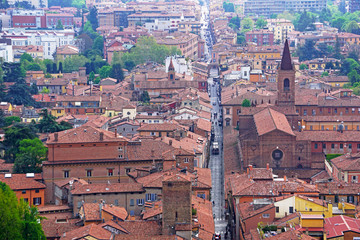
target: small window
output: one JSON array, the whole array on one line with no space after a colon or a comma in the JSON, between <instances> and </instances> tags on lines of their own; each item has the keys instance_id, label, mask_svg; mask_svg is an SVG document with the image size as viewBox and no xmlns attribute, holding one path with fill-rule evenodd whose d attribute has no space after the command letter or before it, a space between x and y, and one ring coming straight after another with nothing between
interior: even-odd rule
<instances>
[{"instance_id":1,"label":"small window","mask_svg":"<svg viewBox=\"0 0 360 240\"><path fill-rule=\"evenodd\" d=\"M118 199L115 199L114 201L114 205L117 206L119 205L119 203Z\"/></svg>"},{"instance_id":2,"label":"small window","mask_svg":"<svg viewBox=\"0 0 360 240\"><path fill-rule=\"evenodd\" d=\"M123 147L121 146L119 147L118 148L119 151L123 151Z\"/></svg>"},{"instance_id":3,"label":"small window","mask_svg":"<svg viewBox=\"0 0 360 240\"><path fill-rule=\"evenodd\" d=\"M134 206L134 199L130 199L130 206Z\"/></svg>"},{"instance_id":4,"label":"small window","mask_svg":"<svg viewBox=\"0 0 360 240\"><path fill-rule=\"evenodd\" d=\"M313 130L313 126L310 126L310 130Z\"/></svg>"},{"instance_id":5,"label":"small window","mask_svg":"<svg viewBox=\"0 0 360 240\"><path fill-rule=\"evenodd\" d=\"M108 169L108 176L113 176L113 169Z\"/></svg>"},{"instance_id":6,"label":"small window","mask_svg":"<svg viewBox=\"0 0 360 240\"><path fill-rule=\"evenodd\" d=\"M326 149L326 144L325 143L322 145L323 149Z\"/></svg>"},{"instance_id":7,"label":"small window","mask_svg":"<svg viewBox=\"0 0 360 240\"><path fill-rule=\"evenodd\" d=\"M184 163L189 163L189 158L185 158L184 161Z\"/></svg>"},{"instance_id":8,"label":"small window","mask_svg":"<svg viewBox=\"0 0 360 240\"><path fill-rule=\"evenodd\" d=\"M119 158L123 158L123 155L121 154L119 154Z\"/></svg>"},{"instance_id":9,"label":"small window","mask_svg":"<svg viewBox=\"0 0 360 240\"><path fill-rule=\"evenodd\" d=\"M33 205L41 205L41 198L33 198Z\"/></svg>"},{"instance_id":10,"label":"small window","mask_svg":"<svg viewBox=\"0 0 360 240\"><path fill-rule=\"evenodd\" d=\"M262 217L265 218L270 218L270 214L262 214Z\"/></svg>"},{"instance_id":11,"label":"small window","mask_svg":"<svg viewBox=\"0 0 360 240\"><path fill-rule=\"evenodd\" d=\"M126 173L130 173L131 169L132 168L126 168Z\"/></svg>"},{"instance_id":12,"label":"small window","mask_svg":"<svg viewBox=\"0 0 360 240\"><path fill-rule=\"evenodd\" d=\"M87 170L86 172L86 176L89 177L93 176L92 175L92 170Z\"/></svg>"},{"instance_id":13,"label":"small window","mask_svg":"<svg viewBox=\"0 0 360 240\"><path fill-rule=\"evenodd\" d=\"M348 148L351 149L352 149L352 144L348 144Z\"/></svg>"},{"instance_id":14,"label":"small window","mask_svg":"<svg viewBox=\"0 0 360 240\"><path fill-rule=\"evenodd\" d=\"M130 216L134 216L135 214L134 215L134 210L130 210Z\"/></svg>"},{"instance_id":15,"label":"small window","mask_svg":"<svg viewBox=\"0 0 360 240\"><path fill-rule=\"evenodd\" d=\"M35 193L39 193L39 189L37 189L36 188Z\"/></svg>"},{"instance_id":16,"label":"small window","mask_svg":"<svg viewBox=\"0 0 360 240\"><path fill-rule=\"evenodd\" d=\"M318 149L318 145L319 144L315 143L314 148L317 149Z\"/></svg>"},{"instance_id":17,"label":"small window","mask_svg":"<svg viewBox=\"0 0 360 240\"><path fill-rule=\"evenodd\" d=\"M335 144L331 144L331 148L334 149L335 148Z\"/></svg>"},{"instance_id":18,"label":"small window","mask_svg":"<svg viewBox=\"0 0 360 240\"><path fill-rule=\"evenodd\" d=\"M144 205L144 199L137 199L137 205L140 206Z\"/></svg>"},{"instance_id":19,"label":"small window","mask_svg":"<svg viewBox=\"0 0 360 240\"><path fill-rule=\"evenodd\" d=\"M294 208L293 207L289 207L289 213L293 213L294 212Z\"/></svg>"},{"instance_id":20,"label":"small window","mask_svg":"<svg viewBox=\"0 0 360 240\"><path fill-rule=\"evenodd\" d=\"M311 213L313 211L311 207L309 210Z\"/></svg>"},{"instance_id":21,"label":"small window","mask_svg":"<svg viewBox=\"0 0 360 240\"><path fill-rule=\"evenodd\" d=\"M26 190L22 190L22 194L26 194Z\"/></svg>"},{"instance_id":22,"label":"small window","mask_svg":"<svg viewBox=\"0 0 360 240\"><path fill-rule=\"evenodd\" d=\"M279 208L280 207L276 206L276 213L279 213Z\"/></svg>"},{"instance_id":23,"label":"small window","mask_svg":"<svg viewBox=\"0 0 360 240\"><path fill-rule=\"evenodd\" d=\"M64 178L69 178L69 171L64 171Z\"/></svg>"},{"instance_id":24,"label":"small window","mask_svg":"<svg viewBox=\"0 0 360 240\"><path fill-rule=\"evenodd\" d=\"M343 149L343 144L340 144L340 149Z\"/></svg>"}]
</instances>

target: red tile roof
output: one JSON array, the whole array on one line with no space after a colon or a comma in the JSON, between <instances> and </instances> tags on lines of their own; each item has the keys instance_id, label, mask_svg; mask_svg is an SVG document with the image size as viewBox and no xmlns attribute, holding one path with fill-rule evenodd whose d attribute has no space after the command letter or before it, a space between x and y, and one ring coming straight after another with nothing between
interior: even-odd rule
<instances>
[{"instance_id":1,"label":"red tile roof","mask_svg":"<svg viewBox=\"0 0 360 240\"><path fill-rule=\"evenodd\" d=\"M37 181L33 178L29 177L26 177L26 174L11 174L11 177L7 178L6 179L5 175L0 175L0 181L5 183L13 190L18 190L37 189L45 189L46 187L45 185Z\"/></svg>"},{"instance_id":2,"label":"red tile roof","mask_svg":"<svg viewBox=\"0 0 360 240\"><path fill-rule=\"evenodd\" d=\"M115 133L101 129L96 128L92 126L82 126L77 128L76 128L59 132L57 133L51 134L48 139L47 144L71 143L86 143L107 142L122 142L127 141L127 139L121 136L115 137ZM58 134L58 139L59 140L55 141L55 135ZM103 135L103 139L101 142L100 137L102 133Z\"/></svg>"},{"instance_id":3,"label":"red tile roof","mask_svg":"<svg viewBox=\"0 0 360 240\"><path fill-rule=\"evenodd\" d=\"M86 237L90 238L94 238L98 240L110 240L112 235L111 232L101 227L100 225L90 224L91 225L84 226L80 228L64 233L62 237L59 239L64 240L83 239Z\"/></svg>"},{"instance_id":4,"label":"red tile roof","mask_svg":"<svg viewBox=\"0 0 360 240\"><path fill-rule=\"evenodd\" d=\"M327 239L332 238L344 236L344 232L355 232L360 234L360 220L341 215L325 219L325 225L324 223L325 230L327 234Z\"/></svg>"},{"instance_id":5,"label":"red tile roof","mask_svg":"<svg viewBox=\"0 0 360 240\"><path fill-rule=\"evenodd\" d=\"M275 214L275 208L274 204L267 204L269 205L258 207L260 208L255 207L253 202L250 202L246 203L241 203L237 205L238 210L240 215L241 220L245 220L252 217L262 213L269 210L273 209L273 210Z\"/></svg>"},{"instance_id":6,"label":"red tile roof","mask_svg":"<svg viewBox=\"0 0 360 240\"><path fill-rule=\"evenodd\" d=\"M143 187L142 189L142 184L136 183L114 183L110 184L104 183L98 183L94 184L89 184L80 186L72 190L71 193L74 195L98 194L103 193L113 193L140 192L144 192Z\"/></svg>"},{"instance_id":7,"label":"red tile roof","mask_svg":"<svg viewBox=\"0 0 360 240\"><path fill-rule=\"evenodd\" d=\"M304 233L297 230L291 229L287 231L265 239L268 240L315 240L318 238L314 238Z\"/></svg>"},{"instance_id":8,"label":"red tile roof","mask_svg":"<svg viewBox=\"0 0 360 240\"><path fill-rule=\"evenodd\" d=\"M148 132L148 131L152 132L165 131L174 131L180 129L187 129L187 127L182 126L176 123L175 123L165 122L167 123L151 124L145 124L136 130L139 131L144 131Z\"/></svg>"},{"instance_id":9,"label":"red tile roof","mask_svg":"<svg viewBox=\"0 0 360 240\"><path fill-rule=\"evenodd\" d=\"M345 154L345 155L340 156L331 160L331 163L338 169L340 169L344 171L359 171L360 169L360 157L356 155Z\"/></svg>"},{"instance_id":10,"label":"red tile roof","mask_svg":"<svg viewBox=\"0 0 360 240\"><path fill-rule=\"evenodd\" d=\"M259 135L260 136L273 131L275 130L279 130L288 134L291 135L296 136L293 132L285 115L270 108L267 108L254 115L254 119L257 131Z\"/></svg>"},{"instance_id":11,"label":"red tile roof","mask_svg":"<svg viewBox=\"0 0 360 240\"><path fill-rule=\"evenodd\" d=\"M298 141L304 140L308 140L314 142L359 142L360 140L360 134L356 131L343 131L343 133L336 131L304 131L300 132L296 132L296 136Z\"/></svg>"}]
</instances>

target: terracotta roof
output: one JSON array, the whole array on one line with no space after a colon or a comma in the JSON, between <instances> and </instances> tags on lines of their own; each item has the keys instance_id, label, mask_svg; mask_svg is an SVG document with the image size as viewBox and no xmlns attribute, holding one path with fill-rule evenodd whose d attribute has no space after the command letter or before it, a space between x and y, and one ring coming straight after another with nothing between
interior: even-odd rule
<instances>
[{"instance_id":1,"label":"terracotta roof","mask_svg":"<svg viewBox=\"0 0 360 240\"><path fill-rule=\"evenodd\" d=\"M165 123L161 123L155 124L157 123L151 124L145 124L136 130L140 132L143 131L149 132L148 131L152 132L156 131L174 131L180 129L186 129L185 127L175 123L171 123L167 122Z\"/></svg>"},{"instance_id":2,"label":"terracotta roof","mask_svg":"<svg viewBox=\"0 0 360 240\"><path fill-rule=\"evenodd\" d=\"M111 204L105 204L102 209L103 211L107 212L112 215L124 221L127 218L128 214L125 208L116 206L114 206Z\"/></svg>"},{"instance_id":3,"label":"terracotta roof","mask_svg":"<svg viewBox=\"0 0 360 240\"><path fill-rule=\"evenodd\" d=\"M79 195L96 194L117 193L123 193L140 192L144 192L143 187L142 189L142 184L134 183L114 183L110 184L106 183L97 183L95 184L89 184L80 186L72 190L71 193L74 195Z\"/></svg>"},{"instance_id":4,"label":"terracotta roof","mask_svg":"<svg viewBox=\"0 0 360 240\"><path fill-rule=\"evenodd\" d=\"M129 232L121 226L116 222L112 221L114 220L109 220L111 221L108 221L104 223L100 224L100 226L106 229L107 225L108 226L112 228L114 228L124 233L128 234Z\"/></svg>"},{"instance_id":5,"label":"terracotta roof","mask_svg":"<svg viewBox=\"0 0 360 240\"><path fill-rule=\"evenodd\" d=\"M267 108L258 113L254 114L254 119L257 131L260 137L261 136L272 131L277 130L278 130L293 136L296 136L293 132L285 115L270 108Z\"/></svg>"},{"instance_id":6,"label":"terracotta roof","mask_svg":"<svg viewBox=\"0 0 360 240\"><path fill-rule=\"evenodd\" d=\"M360 140L360 134L356 131L343 131L343 133L336 131L328 131L324 130L326 131L309 131L295 132L297 140L299 141L304 140L306 140L314 142L359 142Z\"/></svg>"},{"instance_id":7,"label":"terracotta roof","mask_svg":"<svg viewBox=\"0 0 360 240\"><path fill-rule=\"evenodd\" d=\"M4 175L0 175L0 181L5 183L13 190L18 190L37 189L45 189L46 187L45 185L35 180L34 178L30 177L26 177L26 174L11 174L11 177L8 178Z\"/></svg>"},{"instance_id":8,"label":"terracotta roof","mask_svg":"<svg viewBox=\"0 0 360 240\"><path fill-rule=\"evenodd\" d=\"M42 219L41 222L42 229L44 230L45 235L49 238L57 239L63 235L63 233L71 231L80 228L80 227L75 224L75 223L79 221L79 219L66 219L59 218L59 217L55 219L53 218L49 219L47 216L47 219Z\"/></svg>"},{"instance_id":9,"label":"terracotta roof","mask_svg":"<svg viewBox=\"0 0 360 240\"><path fill-rule=\"evenodd\" d=\"M246 203L241 203L237 205L238 210L241 218L243 220L250 218L259 214L265 211L267 211L273 208L274 214L275 212L275 208L274 204L267 204L269 205L258 207L260 208L255 207L253 202L248 202Z\"/></svg>"},{"instance_id":10,"label":"terracotta roof","mask_svg":"<svg viewBox=\"0 0 360 240\"><path fill-rule=\"evenodd\" d=\"M328 182L326 183L318 183L317 185L321 195L331 195L335 194L352 195L355 193L360 192L360 188L359 184L354 183L334 182Z\"/></svg>"},{"instance_id":11,"label":"terracotta roof","mask_svg":"<svg viewBox=\"0 0 360 240\"><path fill-rule=\"evenodd\" d=\"M147 240L152 238L149 237L160 235L162 232L162 228L161 224L158 223L158 221L147 221L139 220L137 221L130 221L118 222L118 226L119 225L129 232L129 237L131 237L127 239L144 239L145 236ZM115 236L114 240L120 239L124 239L122 235L124 234L118 234L120 235L115 235ZM141 236L143 238L138 238Z\"/></svg>"},{"instance_id":12,"label":"terracotta roof","mask_svg":"<svg viewBox=\"0 0 360 240\"><path fill-rule=\"evenodd\" d=\"M142 219L146 220L148 219L156 216L162 214L163 209L162 208L162 202L160 201L156 203L155 203L153 207L151 208L147 208L149 209L144 210L143 214Z\"/></svg>"},{"instance_id":13,"label":"terracotta roof","mask_svg":"<svg viewBox=\"0 0 360 240\"><path fill-rule=\"evenodd\" d=\"M112 234L110 231L106 230L99 225L91 224L90 224L74 230L67 232L59 239L64 240L83 239L86 237L89 238L94 238L98 240L107 240L111 238Z\"/></svg>"},{"instance_id":14,"label":"terracotta roof","mask_svg":"<svg viewBox=\"0 0 360 240\"><path fill-rule=\"evenodd\" d=\"M198 221L199 226L200 224L199 233L199 239L212 239L213 236L215 232L215 225L214 221L212 208L212 204L210 201L194 196L192 196L192 203L195 210L196 208L196 214Z\"/></svg>"},{"instance_id":15,"label":"terracotta roof","mask_svg":"<svg viewBox=\"0 0 360 240\"><path fill-rule=\"evenodd\" d=\"M13 163L5 163L5 160L1 159L0 160L0 172L7 172L11 173L14 165Z\"/></svg>"},{"instance_id":16,"label":"terracotta roof","mask_svg":"<svg viewBox=\"0 0 360 240\"><path fill-rule=\"evenodd\" d=\"M292 229L289 229L289 230L268 238L265 239L268 240L316 240L316 238L314 238L300 231Z\"/></svg>"},{"instance_id":17,"label":"terracotta roof","mask_svg":"<svg viewBox=\"0 0 360 240\"><path fill-rule=\"evenodd\" d=\"M353 232L360 233L360 220L341 215L340 216L330 217L332 218L327 218L326 217L324 226L327 233L327 239L344 236L344 232Z\"/></svg>"},{"instance_id":18,"label":"terracotta roof","mask_svg":"<svg viewBox=\"0 0 360 240\"><path fill-rule=\"evenodd\" d=\"M344 171L359 171L360 169L360 157L358 156L353 156L349 154L345 154L345 155L340 156L331 160L331 162L335 167Z\"/></svg>"},{"instance_id":19,"label":"terracotta roof","mask_svg":"<svg viewBox=\"0 0 360 240\"><path fill-rule=\"evenodd\" d=\"M211 122L202 118L198 118L196 121L196 127L198 128L206 131L209 132L211 131Z\"/></svg>"},{"instance_id":20,"label":"terracotta roof","mask_svg":"<svg viewBox=\"0 0 360 240\"><path fill-rule=\"evenodd\" d=\"M68 130L62 131L57 133L51 134L48 138L47 144L71 143L86 143L107 142L122 142L127 140L127 139L121 136L115 137L115 133L101 129L96 128L92 126L80 126L80 127ZM56 142L55 139L55 134L58 134L58 139ZM103 140L100 140L100 137L102 133L103 135Z\"/></svg>"}]
</instances>

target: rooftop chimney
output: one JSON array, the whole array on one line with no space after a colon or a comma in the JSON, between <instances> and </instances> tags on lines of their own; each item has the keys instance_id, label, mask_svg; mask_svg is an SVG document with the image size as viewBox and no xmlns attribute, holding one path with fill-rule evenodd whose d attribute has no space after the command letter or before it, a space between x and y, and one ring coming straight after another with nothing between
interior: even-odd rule
<instances>
[{"instance_id":1,"label":"rooftop chimney","mask_svg":"<svg viewBox=\"0 0 360 240\"><path fill-rule=\"evenodd\" d=\"M58 132L54 133L54 137L55 137L54 141L58 141L58 133L56 133Z\"/></svg>"},{"instance_id":2,"label":"rooftop chimney","mask_svg":"<svg viewBox=\"0 0 360 240\"><path fill-rule=\"evenodd\" d=\"M103 141L104 139L104 133L102 132L100 132L100 141Z\"/></svg>"},{"instance_id":3,"label":"rooftop chimney","mask_svg":"<svg viewBox=\"0 0 360 240\"><path fill-rule=\"evenodd\" d=\"M250 172L252 169L253 171L253 166L251 165L249 165Z\"/></svg>"},{"instance_id":4,"label":"rooftop chimney","mask_svg":"<svg viewBox=\"0 0 360 240\"><path fill-rule=\"evenodd\" d=\"M287 178L284 174L284 180L286 183L287 179Z\"/></svg>"},{"instance_id":5,"label":"rooftop chimney","mask_svg":"<svg viewBox=\"0 0 360 240\"><path fill-rule=\"evenodd\" d=\"M169 140L169 145L172 146L172 140Z\"/></svg>"},{"instance_id":6,"label":"rooftop chimney","mask_svg":"<svg viewBox=\"0 0 360 240\"><path fill-rule=\"evenodd\" d=\"M117 128L115 128L115 138L117 138Z\"/></svg>"},{"instance_id":7,"label":"rooftop chimney","mask_svg":"<svg viewBox=\"0 0 360 240\"><path fill-rule=\"evenodd\" d=\"M266 164L266 169L269 170L269 163Z\"/></svg>"}]
</instances>

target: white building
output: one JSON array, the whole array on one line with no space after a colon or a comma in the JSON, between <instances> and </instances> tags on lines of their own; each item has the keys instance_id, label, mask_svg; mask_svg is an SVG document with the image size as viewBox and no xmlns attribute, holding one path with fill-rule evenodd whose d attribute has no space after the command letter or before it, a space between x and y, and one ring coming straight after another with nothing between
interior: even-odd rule
<instances>
[{"instance_id":1,"label":"white building","mask_svg":"<svg viewBox=\"0 0 360 240\"><path fill-rule=\"evenodd\" d=\"M0 59L1 57L4 62L12 62L14 61L14 57L13 50L11 45L7 45L2 43L0 45Z\"/></svg>"},{"instance_id":2,"label":"white building","mask_svg":"<svg viewBox=\"0 0 360 240\"><path fill-rule=\"evenodd\" d=\"M173 65L176 73L182 74L186 73L185 74L191 75L190 74L188 71L188 66L187 62L185 58L181 56L182 57L176 56L170 56L172 57L167 57L165 61L165 68L167 73L170 64L170 60L172 59Z\"/></svg>"},{"instance_id":3,"label":"white building","mask_svg":"<svg viewBox=\"0 0 360 240\"><path fill-rule=\"evenodd\" d=\"M11 39L11 44L14 46L25 46L30 45L39 46L43 46L44 59L53 59L53 55L56 51L56 48L65 45L74 45L74 31L70 29L62 30L33 30L15 29L11 29L0 33L1 38Z\"/></svg>"},{"instance_id":4,"label":"white building","mask_svg":"<svg viewBox=\"0 0 360 240\"><path fill-rule=\"evenodd\" d=\"M47 8L48 6L48 0L8 0L8 4L11 5L15 5L16 2L28 2L28 3L36 8Z\"/></svg>"}]
</instances>

